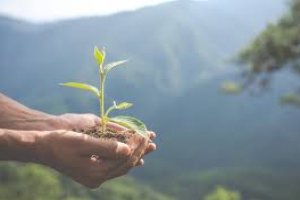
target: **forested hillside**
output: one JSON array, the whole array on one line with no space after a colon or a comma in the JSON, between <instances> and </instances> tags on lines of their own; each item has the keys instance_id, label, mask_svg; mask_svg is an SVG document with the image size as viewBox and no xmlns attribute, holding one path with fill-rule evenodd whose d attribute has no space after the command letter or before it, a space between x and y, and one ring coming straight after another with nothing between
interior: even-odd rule
<instances>
[{"instance_id":1,"label":"forested hillside","mask_svg":"<svg viewBox=\"0 0 300 200\"><path fill-rule=\"evenodd\" d=\"M134 103L135 107L130 111L146 122L149 128L157 132L158 151L146 158L145 168L135 170L133 174L135 178L126 178L109 183L97 191L89 191L47 169L29 165L4 165L0 170L2 183L0 195L3 199L39 199L43 192L53 190L48 199L88 200L101 199L162 199L208 199L209 194L223 190L215 190L218 186L239 195L241 199L277 200L299 198L298 186L300 181L299 174L300 161L297 159L299 152L300 127L298 122L300 111L292 107L284 107L277 103L278 98L296 78L286 73L274 75L274 83L270 89L260 93L247 92L237 96L226 96L218 87L226 79L241 79L239 67L230 60L270 22L279 19L285 8L285 2L272 0L244 2L236 0L212 0L210 1L178 1L109 16L85 18L42 24L35 24L5 17L0 17L0 91L34 108L57 114L67 112L97 112L97 102L93 97L80 92L58 87L59 83L72 80L93 83L97 80L97 68L92 56L94 45L106 47L108 60L129 59L129 63L115 71L114 76L108 76L108 100L127 100ZM33 189L38 181L40 187L36 189L36 193L25 193Z\"/></svg>"}]
</instances>

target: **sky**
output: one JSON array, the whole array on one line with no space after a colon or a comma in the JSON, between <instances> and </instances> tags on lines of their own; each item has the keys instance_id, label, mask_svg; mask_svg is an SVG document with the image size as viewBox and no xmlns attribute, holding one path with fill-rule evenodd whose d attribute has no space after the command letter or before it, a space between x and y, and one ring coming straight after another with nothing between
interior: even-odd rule
<instances>
[{"instance_id":1,"label":"sky","mask_svg":"<svg viewBox=\"0 0 300 200\"><path fill-rule=\"evenodd\" d=\"M55 21L63 19L75 18L83 16L93 16L106 15L116 13L121 11L125 11L134 10L146 6L156 5L162 3L168 2L173 0L0 0L0 14L17 18L24 19L28 21L34 22L38 23L43 22Z\"/></svg>"}]
</instances>

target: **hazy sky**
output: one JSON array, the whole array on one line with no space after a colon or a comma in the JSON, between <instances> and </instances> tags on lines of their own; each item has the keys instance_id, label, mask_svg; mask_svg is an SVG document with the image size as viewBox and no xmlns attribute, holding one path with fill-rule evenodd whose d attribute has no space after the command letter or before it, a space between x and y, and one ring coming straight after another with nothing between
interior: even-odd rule
<instances>
[{"instance_id":1,"label":"hazy sky","mask_svg":"<svg viewBox=\"0 0 300 200\"><path fill-rule=\"evenodd\" d=\"M69 18L84 16L105 15L122 11L129 10L134 10L141 7L167 2L173 0L0 0L0 14L3 14L20 18L35 22L39 22L50 21Z\"/></svg>"}]
</instances>

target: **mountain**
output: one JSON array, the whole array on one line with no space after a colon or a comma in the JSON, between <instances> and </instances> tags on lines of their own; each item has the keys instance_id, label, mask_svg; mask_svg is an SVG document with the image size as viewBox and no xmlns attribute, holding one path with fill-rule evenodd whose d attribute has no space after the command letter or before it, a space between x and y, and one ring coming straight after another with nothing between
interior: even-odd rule
<instances>
[{"instance_id":1,"label":"mountain","mask_svg":"<svg viewBox=\"0 0 300 200\"><path fill-rule=\"evenodd\" d=\"M245 10L255 10L263 4L259 0L249 8L241 7L241 3L237 1L232 2L223 0L220 5L215 2L177 1L143 9L133 12L126 12L110 16L85 18L45 24L33 24L4 17L0 18L0 53L0 63L1 69L0 90L12 97L32 107L54 113L73 112L94 112L97 108L95 99L78 92L59 87L58 83L74 80L95 83L97 79L96 67L92 55L93 45L105 46L108 52L108 60L129 58L130 61L126 67L115 70L114 74L108 78L108 95L110 102L114 99L118 101L126 100L131 101L136 105L131 112L147 121L172 99L182 95L185 91L223 74L230 73L234 69L228 61L240 47L246 44L252 37L251 33L260 29L269 19L265 14L261 16L243 16L235 13L233 8ZM281 2L275 2L268 0L263 3L276 13ZM247 23L250 19L258 24L255 28ZM275 14L271 15L275 18Z\"/></svg>"},{"instance_id":2,"label":"mountain","mask_svg":"<svg viewBox=\"0 0 300 200\"><path fill-rule=\"evenodd\" d=\"M218 74L229 70L228 64L224 61L232 56L234 52L249 40L252 29L232 12L227 12L221 7L208 2L184 1L176 1L155 7L144 8L135 12L127 12L105 17L86 18L47 24L35 24L4 18L0 19L1 52L0 63L2 76L0 83L2 91L28 104L41 109L49 109L55 112L60 112L71 109L76 111L84 102L85 97L74 94L72 100L66 90L57 87L57 83L74 80L93 82L97 79L95 75L96 69L92 56L93 45L105 46L108 52L109 60L129 58L130 62L126 68L117 70L109 81L109 96L121 99L125 94L133 99L139 99L140 108L160 103L156 96L180 95L184 91ZM59 105L67 103L69 106L63 110ZM37 84L43 84L43 87L31 87ZM148 95L141 95L146 89ZM12 68L18 70L12 74ZM259 19L260 24L266 19ZM273 5L273 1L266 1ZM130 95L126 92L130 88ZM87 103L91 104L92 100ZM31 88L29 92L27 88Z\"/></svg>"},{"instance_id":3,"label":"mountain","mask_svg":"<svg viewBox=\"0 0 300 200\"><path fill-rule=\"evenodd\" d=\"M284 107L275 100L279 98L281 92L288 87L281 85L281 80L287 80L286 76L278 76L274 82L274 86L271 90L257 96L246 93L239 96L228 96L223 94L218 88L223 78L205 84L188 91L180 98L176 99L169 105L164 107L160 112L159 117L155 117L152 126L155 130L159 130L162 134L159 140L159 154L153 155L154 159L149 161L149 172L143 172L140 174L147 174L152 178L158 173L157 177L172 175L176 171L180 171L184 169L195 170L206 170L217 167L262 167L271 168L283 171L288 169L292 174L291 167L298 172L300 165L298 161L292 158L300 151L298 143L300 139L299 131L300 127L297 122L300 116L300 111L292 107ZM167 161L164 165L157 167L154 166L160 161ZM173 167L167 172L163 171L170 165Z\"/></svg>"},{"instance_id":4,"label":"mountain","mask_svg":"<svg viewBox=\"0 0 300 200\"><path fill-rule=\"evenodd\" d=\"M44 24L34 24L5 17L0 17L0 91L32 107L54 113L73 112L95 112L97 106L94 98L81 92L60 88L57 83L76 80L93 83L97 82L97 70L92 53L94 45L105 46L109 61L126 58L130 60L126 67L117 69L108 77L108 98L120 101L132 101L136 107L129 112L145 120L149 128L157 132L158 151L146 158L146 166L133 174L140 179L157 187L162 179L166 183L157 189L175 196L181 191L185 194L197 192L194 187L189 188L189 181L206 190L202 193L196 193L199 197L208 191L207 186L211 187L219 182L215 179L223 176L217 173L207 177L198 175L212 169L249 169L263 168L273 173L255 172L256 177L262 176L269 180L279 172L287 172L284 181L288 181L295 174L299 173L300 162L296 159L300 151L298 143L300 127L298 121L300 115L299 110L291 107L283 107L277 103L278 96L297 80L289 74L278 74L273 77L273 88L266 91L242 94L238 96L227 96L218 90L220 82L226 79L241 79L236 66L230 62L238 50L244 46L261 30L270 22L280 17L285 7L285 1L261 0L246 1L230 0L211 0L209 1L178 1L109 16L84 18ZM240 190L251 194L251 175L229 181L240 183L240 179L246 182ZM253 194L259 194L256 198L273 199L272 195L261 195L271 192L267 189L260 193L260 187L253 187ZM275 177L274 184L279 188L282 177ZM261 187L267 187L273 183L263 182ZM191 174L187 179L182 178L186 173ZM261 179L257 178L252 183L260 183ZM293 182L297 183L299 179L295 176ZM226 186L226 180L219 183ZM179 189L173 192L172 186ZM197 180L191 180L194 174ZM287 187L283 193L289 192Z\"/></svg>"}]
</instances>

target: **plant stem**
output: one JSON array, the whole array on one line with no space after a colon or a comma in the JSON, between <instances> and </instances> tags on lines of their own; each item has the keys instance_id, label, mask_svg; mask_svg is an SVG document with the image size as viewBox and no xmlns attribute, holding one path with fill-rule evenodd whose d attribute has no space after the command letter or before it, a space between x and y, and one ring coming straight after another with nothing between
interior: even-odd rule
<instances>
[{"instance_id":1,"label":"plant stem","mask_svg":"<svg viewBox=\"0 0 300 200\"><path fill-rule=\"evenodd\" d=\"M106 129L106 125L107 121L106 123L105 110L105 97L104 93L105 87L105 77L104 73L100 72L100 91L101 95L100 104L100 114L102 121L102 132L104 133Z\"/></svg>"}]
</instances>

